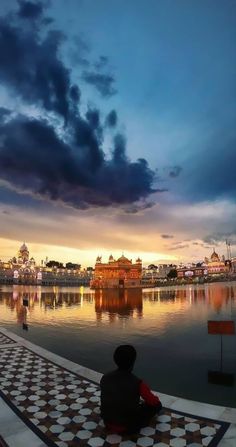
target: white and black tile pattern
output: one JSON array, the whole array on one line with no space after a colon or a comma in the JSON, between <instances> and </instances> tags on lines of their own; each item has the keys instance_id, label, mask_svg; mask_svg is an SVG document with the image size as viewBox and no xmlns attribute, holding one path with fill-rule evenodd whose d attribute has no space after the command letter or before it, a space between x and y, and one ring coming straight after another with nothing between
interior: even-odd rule
<instances>
[{"instance_id":1,"label":"white and black tile pattern","mask_svg":"<svg viewBox=\"0 0 236 447\"><path fill-rule=\"evenodd\" d=\"M166 409L149 426L142 429L139 434L129 437L122 437L116 434L107 433L100 417L100 395L99 386L59 366L24 347L16 344L16 346L5 346L0 351L0 394L4 399L30 427L36 433L50 446L65 447L87 446L92 447L133 447L137 446L142 447L156 446L161 447L216 447L223 435L229 424L192 416Z\"/></svg>"},{"instance_id":2,"label":"white and black tile pattern","mask_svg":"<svg viewBox=\"0 0 236 447\"><path fill-rule=\"evenodd\" d=\"M15 341L11 339L5 335L1 333L0 334L0 346L3 345L15 344Z\"/></svg>"}]
</instances>

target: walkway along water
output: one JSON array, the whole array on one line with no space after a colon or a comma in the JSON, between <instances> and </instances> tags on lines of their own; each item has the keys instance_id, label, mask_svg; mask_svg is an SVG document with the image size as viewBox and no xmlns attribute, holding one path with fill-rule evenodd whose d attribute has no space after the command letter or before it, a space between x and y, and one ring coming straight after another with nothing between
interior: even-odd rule
<instances>
[{"instance_id":1,"label":"walkway along water","mask_svg":"<svg viewBox=\"0 0 236 447\"><path fill-rule=\"evenodd\" d=\"M0 434L5 440L9 447L41 447L45 446L62 447L91 446L90 447L108 446L132 447L136 446L181 447L189 446L200 447L236 447L236 409L204 404L158 393L165 407L162 414L147 427L143 428L138 434L129 438L107 433L100 417L99 398L100 394L99 385L101 374L69 361L33 344L1 327L0 332Z\"/></svg>"}]
</instances>

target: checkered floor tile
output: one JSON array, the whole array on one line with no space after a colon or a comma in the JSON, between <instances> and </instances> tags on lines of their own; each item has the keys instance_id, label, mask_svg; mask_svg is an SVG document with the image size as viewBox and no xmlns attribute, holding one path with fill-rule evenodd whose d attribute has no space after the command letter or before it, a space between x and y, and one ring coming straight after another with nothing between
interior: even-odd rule
<instances>
[{"instance_id":1,"label":"checkered floor tile","mask_svg":"<svg viewBox=\"0 0 236 447\"><path fill-rule=\"evenodd\" d=\"M12 344L16 342L5 335L1 333L0 334L0 345L3 345Z\"/></svg>"},{"instance_id":2,"label":"checkered floor tile","mask_svg":"<svg viewBox=\"0 0 236 447\"><path fill-rule=\"evenodd\" d=\"M153 420L151 425L142 429L139 434L129 438L107 433L100 417L100 395L99 386L85 379L62 368L21 346L5 347L0 350L0 394L5 400L48 446L67 447L85 446L96 447L119 447L147 447L151 446L166 447L215 447L227 428L228 424L190 416L165 409L157 419Z\"/></svg>"}]
</instances>

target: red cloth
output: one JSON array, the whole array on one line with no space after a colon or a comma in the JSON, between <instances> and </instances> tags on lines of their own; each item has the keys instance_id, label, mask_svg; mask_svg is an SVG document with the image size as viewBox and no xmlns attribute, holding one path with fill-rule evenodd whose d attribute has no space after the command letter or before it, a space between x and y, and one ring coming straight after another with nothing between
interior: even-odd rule
<instances>
[{"instance_id":1,"label":"red cloth","mask_svg":"<svg viewBox=\"0 0 236 447\"><path fill-rule=\"evenodd\" d=\"M150 388L142 381L140 384L140 396L142 397L146 404L151 405L158 405L160 402L159 398L151 392Z\"/></svg>"}]
</instances>

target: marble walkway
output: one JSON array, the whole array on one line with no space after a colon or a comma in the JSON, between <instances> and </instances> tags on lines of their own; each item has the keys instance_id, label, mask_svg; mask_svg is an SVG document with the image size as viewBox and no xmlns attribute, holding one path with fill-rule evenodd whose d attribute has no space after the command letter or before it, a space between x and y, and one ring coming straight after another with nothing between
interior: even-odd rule
<instances>
[{"instance_id":1,"label":"marble walkway","mask_svg":"<svg viewBox=\"0 0 236 447\"><path fill-rule=\"evenodd\" d=\"M158 394L165 408L161 414L135 436L125 437L107 433L101 420L99 407L100 397L99 382L102 375L50 352L0 327L0 435L8 447L76 447L80 446L101 447L152 447L236 447L236 409L206 404L178 398L160 393Z\"/></svg>"}]
</instances>

